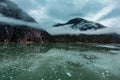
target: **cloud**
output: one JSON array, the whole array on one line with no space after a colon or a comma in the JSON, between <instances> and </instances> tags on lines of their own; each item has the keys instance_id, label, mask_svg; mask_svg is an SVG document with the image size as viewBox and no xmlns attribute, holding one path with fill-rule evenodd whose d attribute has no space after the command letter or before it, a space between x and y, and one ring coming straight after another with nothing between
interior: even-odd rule
<instances>
[{"instance_id":1,"label":"cloud","mask_svg":"<svg viewBox=\"0 0 120 80\"><path fill-rule=\"evenodd\" d=\"M40 26L38 23L30 22L28 22L17 19L9 18L11 17L0 16L0 22L3 22L4 24L4 22L8 24L10 24L14 25L12 24L17 25L24 25L36 28L43 29L45 28L41 27Z\"/></svg>"},{"instance_id":2,"label":"cloud","mask_svg":"<svg viewBox=\"0 0 120 80\"><path fill-rule=\"evenodd\" d=\"M94 18L93 16L93 21L98 21L99 20L110 13L111 12L112 12L115 7L115 5L113 4L111 5L106 7L99 11L95 16Z\"/></svg>"},{"instance_id":3,"label":"cloud","mask_svg":"<svg viewBox=\"0 0 120 80\"><path fill-rule=\"evenodd\" d=\"M63 34L76 35L82 34L91 35L95 35L104 34L115 33L120 34L120 30L119 32L120 28L120 27L110 27L102 29L96 30L80 31L78 28L78 30L72 29L70 26L72 25L68 25L66 26L62 27L64 26L58 27L54 27L46 30L52 35L59 35Z\"/></svg>"},{"instance_id":4,"label":"cloud","mask_svg":"<svg viewBox=\"0 0 120 80\"><path fill-rule=\"evenodd\" d=\"M111 18L115 17L119 17L120 12L120 8L118 7L120 7L119 2L120 4L120 0L28 0L30 1L26 0L11 0L15 2L30 15L34 18L39 22L60 21L66 21L74 17L80 17L88 19L89 18L90 20L100 22L102 20ZM114 3L118 3L116 4L114 6Z\"/></svg>"},{"instance_id":5,"label":"cloud","mask_svg":"<svg viewBox=\"0 0 120 80\"><path fill-rule=\"evenodd\" d=\"M119 20L120 22L120 17L113 17L115 18L104 19L106 20L102 20L99 22L109 27L115 27L113 28L117 27L120 27L119 22L120 24Z\"/></svg>"},{"instance_id":6,"label":"cloud","mask_svg":"<svg viewBox=\"0 0 120 80\"><path fill-rule=\"evenodd\" d=\"M112 4L102 8L101 10L96 13L92 14L88 14L88 16L86 16L87 19L93 21L97 22L98 21L100 20L114 10L116 6L115 5L114 3Z\"/></svg>"},{"instance_id":7,"label":"cloud","mask_svg":"<svg viewBox=\"0 0 120 80\"><path fill-rule=\"evenodd\" d=\"M32 16L38 21L48 18L46 14L45 15L46 9L43 7L40 8L28 11L30 12L28 13Z\"/></svg>"},{"instance_id":8,"label":"cloud","mask_svg":"<svg viewBox=\"0 0 120 80\"><path fill-rule=\"evenodd\" d=\"M82 31L77 30L73 29L70 27L72 25L68 25L63 27L55 27L46 29L45 27L39 27L41 26L37 23L28 22L20 20L7 17L3 16L0 16L0 22L4 22L10 24L14 25L12 24L19 25L25 25L30 26L36 28L43 29L47 31L52 35L68 34L73 34L71 35L76 34L74 35L82 34L93 35L93 34L97 35L102 34L112 33L116 33L120 34L120 30L119 32L120 28L120 27L115 26L117 27L110 27L103 29L96 30ZM117 21L117 18L113 18L115 19L110 19L105 21L105 22L109 22L108 23L112 21L113 21L117 22L114 24L119 24L119 21ZM120 16L119 19L120 21ZM104 24L104 21L103 22Z\"/></svg>"},{"instance_id":9,"label":"cloud","mask_svg":"<svg viewBox=\"0 0 120 80\"><path fill-rule=\"evenodd\" d=\"M44 28L45 29L50 33L54 35L55 34L89 34L97 34L110 33L115 32L120 34L120 28L119 23L120 19L120 15L118 15L116 17L116 13L114 12L116 9L118 14L120 13L120 9L118 4L112 4L115 2L112 0L110 1L106 0L102 1L94 0L90 1L90 0L56 0L28 0L30 1L24 0L11 0L17 3L18 5L19 6L24 10L30 15L35 18L38 22L57 21L65 21L70 19L71 18L76 17L80 17L89 18L88 14L89 16L90 14L90 19L94 21L96 21L108 26L111 26L108 28L94 31L90 31L84 32L86 31L81 31L77 30L77 31L70 28L69 25L64 27L56 28L51 28L47 29L44 25L48 25L49 24L45 24L41 27L38 24L34 23L25 22L20 20L13 19L1 16L0 18L0 22L6 22L10 24L10 23L20 25L27 25L32 27L33 26L37 28ZM120 2L116 0L116 3ZM110 16L113 15L115 16Z\"/></svg>"}]
</instances>

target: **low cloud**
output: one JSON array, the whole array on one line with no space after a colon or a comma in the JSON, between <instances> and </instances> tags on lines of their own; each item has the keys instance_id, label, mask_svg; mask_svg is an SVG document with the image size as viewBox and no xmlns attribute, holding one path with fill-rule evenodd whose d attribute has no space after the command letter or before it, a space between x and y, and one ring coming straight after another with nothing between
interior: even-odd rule
<instances>
[{"instance_id":1,"label":"low cloud","mask_svg":"<svg viewBox=\"0 0 120 80\"><path fill-rule=\"evenodd\" d=\"M120 7L119 9L120 5L119 7L120 0L28 0L30 1L24 0L11 0L15 2L30 15L34 18L39 22L49 22L54 21L52 22L61 21L66 21L72 18L76 17L80 17L92 20L93 21L100 22L107 19L112 18L119 17L120 11ZM104 25L106 25L105 23Z\"/></svg>"},{"instance_id":2,"label":"low cloud","mask_svg":"<svg viewBox=\"0 0 120 80\"><path fill-rule=\"evenodd\" d=\"M0 16L0 22L9 24L14 25L25 25L31 27L42 29L44 29L44 27L42 27L37 23L31 22L27 22L22 20L10 18L11 17Z\"/></svg>"}]
</instances>

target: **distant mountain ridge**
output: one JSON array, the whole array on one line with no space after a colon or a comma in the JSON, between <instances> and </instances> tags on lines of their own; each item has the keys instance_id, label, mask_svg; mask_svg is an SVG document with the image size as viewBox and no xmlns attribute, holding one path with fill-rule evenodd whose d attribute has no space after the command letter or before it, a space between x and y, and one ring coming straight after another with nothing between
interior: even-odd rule
<instances>
[{"instance_id":1,"label":"distant mountain ridge","mask_svg":"<svg viewBox=\"0 0 120 80\"><path fill-rule=\"evenodd\" d=\"M70 33L64 34L65 33L54 35L53 37L55 38L53 38L55 42L68 42L66 43L73 42L88 43L116 43L120 44L120 34L118 34L114 32L115 33L109 33L95 34L96 33L92 34L83 34L85 33L81 34L83 33L78 34L80 33L76 34L68 34ZM71 27L69 28L73 29L73 31L79 30L80 32L84 31L82 32L88 32L88 30L95 30L93 31L105 29L109 28L101 24L86 20L82 18L74 18L65 23L58 23L52 26L55 27L60 27L64 29L66 28L67 30L66 26L67 27ZM64 26L65 28L63 28Z\"/></svg>"},{"instance_id":2,"label":"distant mountain ridge","mask_svg":"<svg viewBox=\"0 0 120 80\"><path fill-rule=\"evenodd\" d=\"M94 29L94 30L106 28L108 27L104 26L101 24L90 21L88 21L82 18L74 18L65 23L59 23L52 26L55 27L63 27L67 25L70 25L71 24L70 28L71 27L73 29L79 29L81 31L85 31Z\"/></svg>"}]
</instances>

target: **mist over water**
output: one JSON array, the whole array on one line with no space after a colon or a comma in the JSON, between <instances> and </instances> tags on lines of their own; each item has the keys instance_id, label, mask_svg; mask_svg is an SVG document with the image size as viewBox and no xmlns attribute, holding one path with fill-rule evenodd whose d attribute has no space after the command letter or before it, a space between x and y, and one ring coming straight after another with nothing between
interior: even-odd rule
<instances>
[{"instance_id":1,"label":"mist over water","mask_svg":"<svg viewBox=\"0 0 120 80\"><path fill-rule=\"evenodd\" d=\"M1 42L0 47L0 80L120 80L120 60L119 62L120 56L120 45L115 44L111 45L93 44L83 44L75 43L65 44L61 43L53 44L45 44L41 45L37 44L25 45L13 43L9 44L2 44Z\"/></svg>"}]
</instances>

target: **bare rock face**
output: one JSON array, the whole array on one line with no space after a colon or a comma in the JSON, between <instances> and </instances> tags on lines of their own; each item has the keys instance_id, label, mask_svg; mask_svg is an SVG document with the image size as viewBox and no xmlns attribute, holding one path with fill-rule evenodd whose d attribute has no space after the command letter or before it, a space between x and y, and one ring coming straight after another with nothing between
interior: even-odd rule
<instances>
[{"instance_id":1,"label":"bare rock face","mask_svg":"<svg viewBox=\"0 0 120 80\"><path fill-rule=\"evenodd\" d=\"M34 28L34 26L31 27L27 25L22 25L22 24L17 25L17 23L15 24L4 22L0 22L0 42L17 42L26 43L37 42L41 43L50 41L51 37L49 33L42 29L38 29ZM2 16L15 19L27 22L38 23L35 20L22 10L15 4L9 0L0 0L0 16Z\"/></svg>"}]
</instances>

